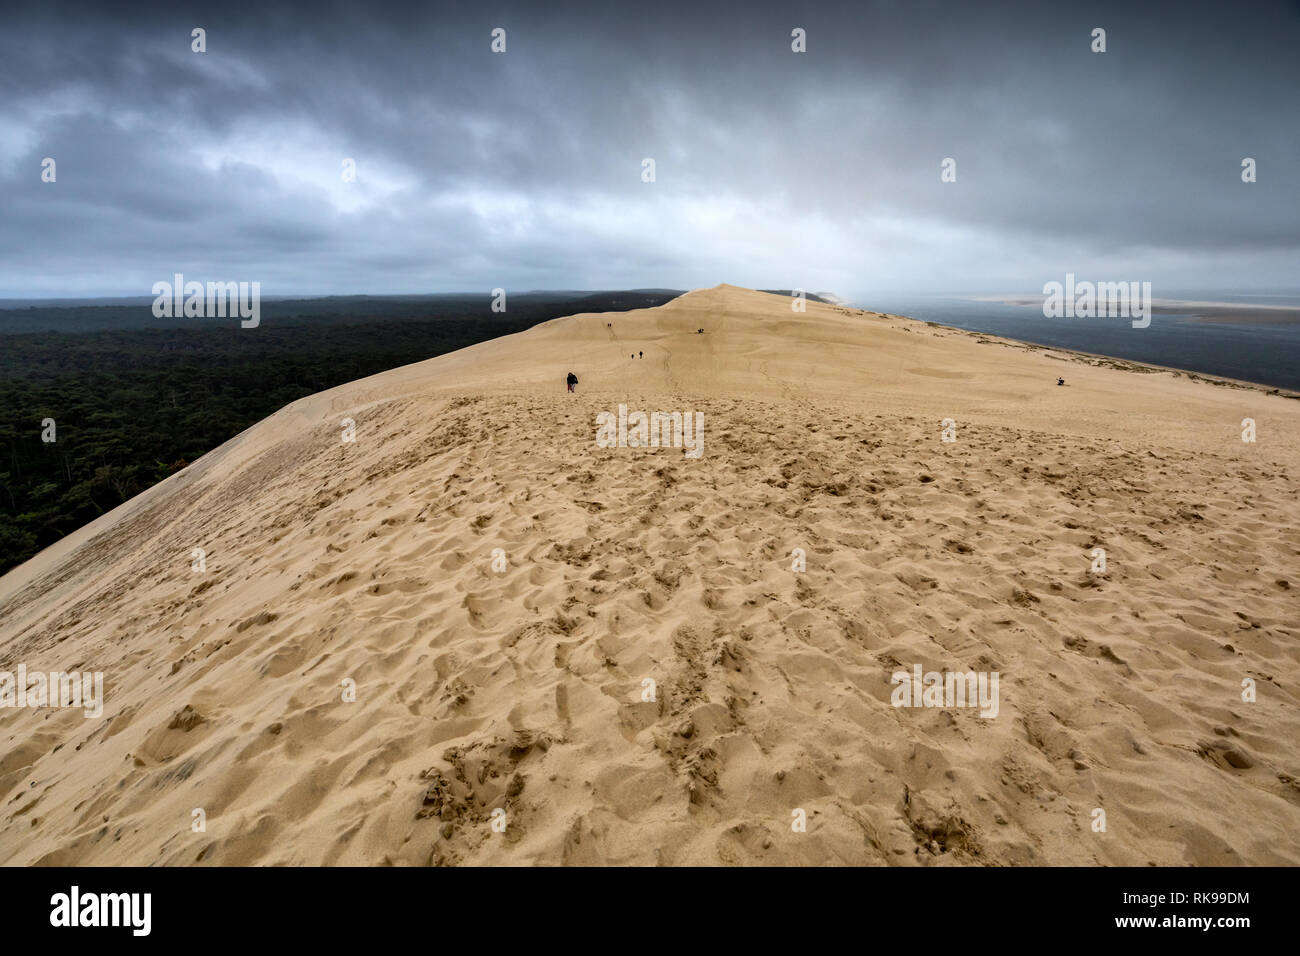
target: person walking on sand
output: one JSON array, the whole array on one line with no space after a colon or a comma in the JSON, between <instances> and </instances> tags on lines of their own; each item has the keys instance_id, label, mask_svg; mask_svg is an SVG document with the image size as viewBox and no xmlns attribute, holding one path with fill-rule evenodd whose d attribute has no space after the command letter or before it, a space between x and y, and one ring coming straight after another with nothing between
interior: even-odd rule
<instances>
[{"instance_id":1,"label":"person walking on sand","mask_svg":"<svg viewBox=\"0 0 1300 956\"><path fill-rule=\"evenodd\" d=\"M644 354L643 352L639 352L638 354L639 358L643 358Z\"/></svg>"},{"instance_id":2,"label":"person walking on sand","mask_svg":"<svg viewBox=\"0 0 1300 956\"><path fill-rule=\"evenodd\" d=\"M575 374L571 372L567 376L566 383L567 381L567 392L574 392L576 384L579 382Z\"/></svg>"}]
</instances>

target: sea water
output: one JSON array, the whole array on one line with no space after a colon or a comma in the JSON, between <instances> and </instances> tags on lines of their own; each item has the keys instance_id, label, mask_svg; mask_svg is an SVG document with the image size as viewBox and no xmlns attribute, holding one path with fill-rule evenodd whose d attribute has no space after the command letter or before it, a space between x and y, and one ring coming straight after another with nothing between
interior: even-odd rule
<instances>
[{"instance_id":1,"label":"sea water","mask_svg":"<svg viewBox=\"0 0 1300 956\"><path fill-rule=\"evenodd\" d=\"M1017 305L961 298L916 296L873 299L855 304L860 308L903 315L948 326L1044 345L1114 357L1300 391L1300 323L1282 324L1217 323L1191 319L1191 315L1156 312L1147 328L1134 328L1126 318L1045 318L1041 305ZM1157 305L1162 298L1247 305L1284 305L1300 308L1300 295L1163 294L1157 291Z\"/></svg>"}]
</instances>

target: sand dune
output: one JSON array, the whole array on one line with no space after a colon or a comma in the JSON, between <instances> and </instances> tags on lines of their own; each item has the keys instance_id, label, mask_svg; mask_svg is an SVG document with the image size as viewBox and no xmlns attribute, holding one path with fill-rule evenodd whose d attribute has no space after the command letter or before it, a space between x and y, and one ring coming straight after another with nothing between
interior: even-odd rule
<instances>
[{"instance_id":1,"label":"sand dune","mask_svg":"<svg viewBox=\"0 0 1300 956\"><path fill-rule=\"evenodd\" d=\"M817 303L797 315L783 298L721 285L639 313L576 316L315 395L290 406L0 580L0 669L103 671L107 702L97 720L72 709L0 709L0 861L10 864L1300 864L1300 662L1294 590L1300 585L1300 512L1296 492L1300 402L1279 395ZM596 416L618 407L704 413L704 453L596 446ZM891 673L914 667L1000 674L997 717L968 708L893 707ZM1095 547L1106 549L1106 574L1090 573ZM191 549L206 549L206 572L191 570ZM1242 419L1256 421L1258 441L1241 441ZM342 419L354 419L356 442L341 441ZM1244 678L1256 681L1258 700L1242 701ZM793 550L806 551L806 571L792 571Z\"/></svg>"}]
</instances>

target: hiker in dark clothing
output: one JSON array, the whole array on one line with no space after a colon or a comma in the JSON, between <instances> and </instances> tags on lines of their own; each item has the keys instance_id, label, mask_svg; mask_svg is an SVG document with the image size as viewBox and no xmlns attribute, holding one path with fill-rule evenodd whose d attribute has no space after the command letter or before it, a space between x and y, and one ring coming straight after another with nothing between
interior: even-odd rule
<instances>
[{"instance_id":1,"label":"hiker in dark clothing","mask_svg":"<svg viewBox=\"0 0 1300 956\"><path fill-rule=\"evenodd\" d=\"M644 353L643 352L639 352L638 354L639 358L643 358Z\"/></svg>"},{"instance_id":2,"label":"hiker in dark clothing","mask_svg":"<svg viewBox=\"0 0 1300 956\"><path fill-rule=\"evenodd\" d=\"M575 387L578 382L577 376L570 372L567 376L567 392L574 392Z\"/></svg>"}]
</instances>

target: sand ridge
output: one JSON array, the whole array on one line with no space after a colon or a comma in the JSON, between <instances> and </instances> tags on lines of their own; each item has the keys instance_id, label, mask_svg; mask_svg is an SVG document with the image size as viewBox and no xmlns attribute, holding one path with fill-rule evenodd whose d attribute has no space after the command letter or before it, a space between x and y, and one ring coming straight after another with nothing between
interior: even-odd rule
<instances>
[{"instance_id":1,"label":"sand ridge","mask_svg":"<svg viewBox=\"0 0 1300 956\"><path fill-rule=\"evenodd\" d=\"M1228 387L815 302L801 315L783 298L721 285L642 312L575 316L308 397L0 579L0 665L104 671L108 697L101 720L66 710L0 710L0 860L9 864L1223 864L1300 862L1300 768L1294 587L1300 582L1300 525L1294 493L1300 402L1261 389ZM597 448L595 416L618 406L704 413L704 455L692 461L675 449ZM1000 713L892 707L890 673L923 669L999 671ZM1107 550L1107 573L1088 573L1095 547ZM207 549L207 572L191 572L192 548ZM1258 442L1240 441L1244 417L1257 421ZM1258 701L1241 701L1242 678L1257 681ZM356 442L340 442L342 418L356 421ZM1094 809L1106 810L1107 832L1092 832ZM791 571L794 548L806 552L806 571ZM356 702L341 700L344 680L356 681ZM791 831L795 810L806 812L807 832ZM566 371L580 376L577 394L564 393Z\"/></svg>"}]
</instances>

